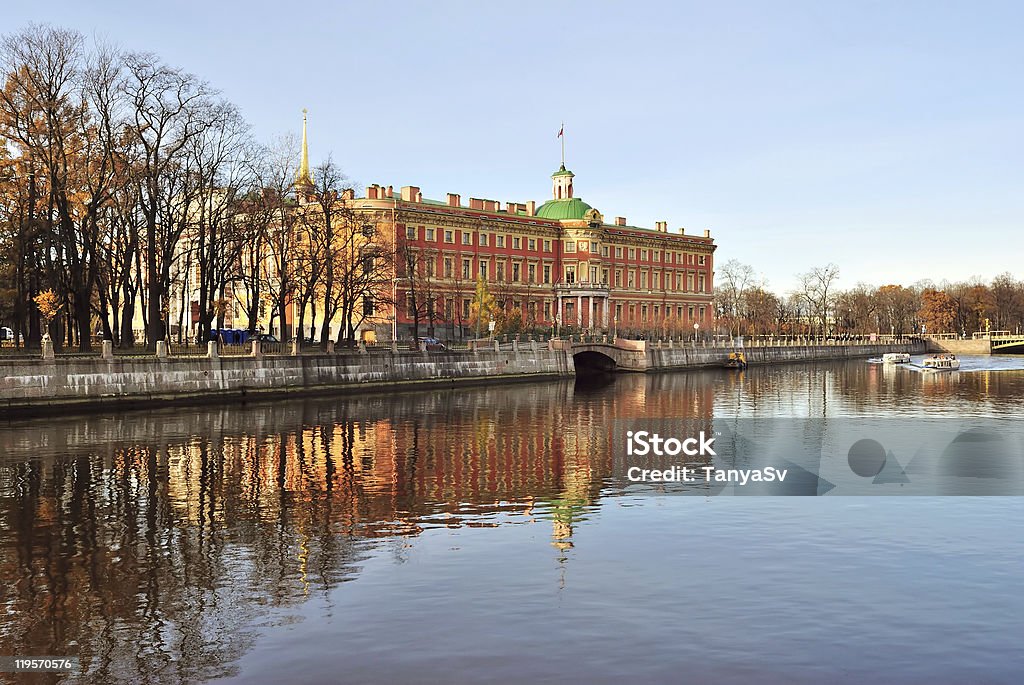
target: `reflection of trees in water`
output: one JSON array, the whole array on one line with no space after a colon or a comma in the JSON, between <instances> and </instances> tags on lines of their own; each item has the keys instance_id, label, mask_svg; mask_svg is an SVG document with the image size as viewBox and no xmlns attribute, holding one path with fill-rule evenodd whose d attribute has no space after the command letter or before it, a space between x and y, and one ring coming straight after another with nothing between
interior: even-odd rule
<instances>
[{"instance_id":1,"label":"reflection of trees in water","mask_svg":"<svg viewBox=\"0 0 1024 685\"><path fill-rule=\"evenodd\" d=\"M289 506L266 507L266 499L254 507L231 481L230 442L202 438L189 443L113 449L110 454L21 461L3 470L2 484L5 531L0 561L9 584L1 635L10 652L25 654L79 654L89 665L89 680L155 682L206 679L224 671L250 643L244 628L267 607L281 607L301 600L312 587L325 590L354 573L361 551L354 539L330 534L328 513L313 507L294 512Z\"/></svg>"}]
</instances>

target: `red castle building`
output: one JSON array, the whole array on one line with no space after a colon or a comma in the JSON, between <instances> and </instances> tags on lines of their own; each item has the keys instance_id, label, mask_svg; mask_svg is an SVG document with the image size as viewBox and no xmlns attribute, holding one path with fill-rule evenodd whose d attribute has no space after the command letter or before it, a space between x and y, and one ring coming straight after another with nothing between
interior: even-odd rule
<instances>
[{"instance_id":1,"label":"red castle building","mask_svg":"<svg viewBox=\"0 0 1024 685\"><path fill-rule=\"evenodd\" d=\"M392 228L400 257L395 271L394 294L398 315L390 324L398 339L408 339L414 331L443 338L480 333L471 327L471 304L480 278L502 309L522 313L524 328L552 328L563 331L648 331L680 335L708 329L712 320L713 256L716 246L707 230L701 236L669 231L667 222L658 222L653 230L629 225L623 216L607 222L601 212L574 195L574 174L562 165L552 176L552 198L541 205L470 198L464 204L460 195L448 194L444 200L427 199L417 186L405 186L396 193L391 186L371 185L363 198L352 198L353 208ZM378 324L363 323L362 338L391 337Z\"/></svg>"}]
</instances>

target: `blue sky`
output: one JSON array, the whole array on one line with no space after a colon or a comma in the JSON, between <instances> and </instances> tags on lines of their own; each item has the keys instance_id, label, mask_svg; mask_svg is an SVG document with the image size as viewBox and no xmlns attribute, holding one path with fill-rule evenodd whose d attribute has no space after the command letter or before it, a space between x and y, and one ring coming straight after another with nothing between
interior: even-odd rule
<instances>
[{"instance_id":1,"label":"blue sky","mask_svg":"<svg viewBox=\"0 0 1024 685\"><path fill-rule=\"evenodd\" d=\"M132 49L150 50L206 79L241 107L260 139L300 130L302 107L309 108L311 156L315 162L330 154L358 184L418 185L429 198L452 192L507 201L545 200L559 159L558 127L565 120L567 166L576 173L576 193L608 216L625 215L633 225L651 226L660 219L695 232L710 228L719 245L716 259L748 262L779 292L795 287L795 274L833 261L840 267L842 286L993 276L1005 270L1024 277L1024 40L1024 3L810 2L658 3L544 2L435 2L184 2L20 3L4 8L5 31L40 20L95 34Z\"/></svg>"}]
</instances>

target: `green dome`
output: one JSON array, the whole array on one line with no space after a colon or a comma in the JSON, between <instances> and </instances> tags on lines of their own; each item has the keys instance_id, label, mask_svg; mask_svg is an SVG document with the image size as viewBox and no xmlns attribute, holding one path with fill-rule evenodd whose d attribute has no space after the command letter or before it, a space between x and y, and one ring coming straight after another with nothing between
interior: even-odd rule
<instances>
[{"instance_id":1,"label":"green dome","mask_svg":"<svg viewBox=\"0 0 1024 685\"><path fill-rule=\"evenodd\" d=\"M568 198L570 199L554 200L547 201L536 210L536 216L543 218L556 220L583 219L586 212L592 209L592 207L578 198Z\"/></svg>"}]
</instances>

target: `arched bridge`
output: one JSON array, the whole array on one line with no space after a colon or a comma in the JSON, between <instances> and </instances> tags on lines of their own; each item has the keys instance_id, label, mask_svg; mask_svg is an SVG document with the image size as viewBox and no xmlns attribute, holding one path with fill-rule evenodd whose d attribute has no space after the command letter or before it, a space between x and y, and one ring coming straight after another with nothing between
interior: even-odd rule
<instances>
[{"instance_id":1,"label":"arched bridge","mask_svg":"<svg viewBox=\"0 0 1024 685\"><path fill-rule=\"evenodd\" d=\"M994 353L1024 353L1024 334L1010 334L1006 335L994 335L989 338L991 345L991 351Z\"/></svg>"},{"instance_id":2,"label":"arched bridge","mask_svg":"<svg viewBox=\"0 0 1024 685\"><path fill-rule=\"evenodd\" d=\"M647 371L649 363L645 341L638 341L617 339L613 342L574 342L570 344L577 371Z\"/></svg>"}]
</instances>

